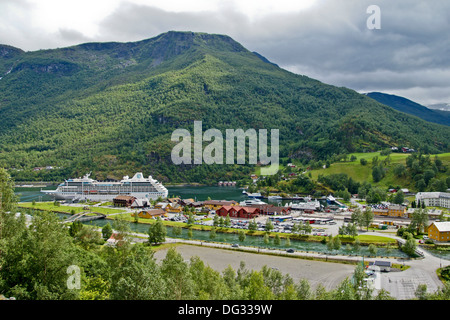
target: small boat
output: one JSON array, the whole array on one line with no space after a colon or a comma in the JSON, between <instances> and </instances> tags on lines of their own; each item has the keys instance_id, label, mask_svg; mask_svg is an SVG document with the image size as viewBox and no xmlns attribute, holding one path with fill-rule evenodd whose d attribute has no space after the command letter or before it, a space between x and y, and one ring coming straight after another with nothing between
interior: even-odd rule
<instances>
[{"instance_id":1,"label":"small boat","mask_svg":"<svg viewBox=\"0 0 450 320\"><path fill-rule=\"evenodd\" d=\"M268 200L282 200L283 198L281 196L275 195L273 196L268 196Z\"/></svg>"},{"instance_id":2,"label":"small boat","mask_svg":"<svg viewBox=\"0 0 450 320\"><path fill-rule=\"evenodd\" d=\"M264 197L260 194L262 193L247 193L247 196L250 198L262 198Z\"/></svg>"}]
</instances>

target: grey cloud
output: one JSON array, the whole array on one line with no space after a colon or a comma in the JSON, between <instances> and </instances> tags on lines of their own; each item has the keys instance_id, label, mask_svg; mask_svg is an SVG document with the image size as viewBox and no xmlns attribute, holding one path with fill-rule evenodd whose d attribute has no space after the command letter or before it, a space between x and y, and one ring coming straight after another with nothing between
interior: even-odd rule
<instances>
[{"instance_id":1,"label":"grey cloud","mask_svg":"<svg viewBox=\"0 0 450 320\"><path fill-rule=\"evenodd\" d=\"M286 13L273 13L257 19L251 19L229 4L224 3L220 11L186 12L171 12L153 7L123 2L115 11L100 23L98 36L89 39L76 30L61 30L53 35L40 34L27 20L28 16L13 16L0 24L0 42L18 43L17 39L31 47L55 47L89 41L136 41L153 37L170 30L191 31L227 34L250 50L258 52L273 62L291 71L309 76L324 82L357 90L373 89L379 91L401 92L423 97L420 103L425 103L433 99L434 94L450 103L450 40L447 35L450 28L450 1L444 0L425 1L417 0L348 0L344 1L318 0L314 6L304 11ZM368 30L365 22L369 16L365 9L374 3L381 8L381 30ZM18 6L30 6L25 0L0 0L0 11L8 10L13 13L18 12Z\"/></svg>"}]
</instances>

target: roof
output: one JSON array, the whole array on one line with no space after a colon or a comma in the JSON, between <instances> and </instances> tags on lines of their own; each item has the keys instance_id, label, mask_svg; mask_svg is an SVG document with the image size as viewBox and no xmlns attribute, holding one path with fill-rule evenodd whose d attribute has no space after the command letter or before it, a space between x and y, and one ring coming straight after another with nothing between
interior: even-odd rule
<instances>
[{"instance_id":1,"label":"roof","mask_svg":"<svg viewBox=\"0 0 450 320\"><path fill-rule=\"evenodd\" d=\"M229 211L230 209L239 210L240 207L234 206L223 206L218 210L222 209L226 209L224 210Z\"/></svg>"},{"instance_id":2,"label":"roof","mask_svg":"<svg viewBox=\"0 0 450 320\"><path fill-rule=\"evenodd\" d=\"M445 198L450 198L450 193L444 192L420 192L416 194L416 199L420 199Z\"/></svg>"},{"instance_id":3,"label":"roof","mask_svg":"<svg viewBox=\"0 0 450 320\"><path fill-rule=\"evenodd\" d=\"M205 205L229 205L235 203L236 203L236 201L220 200L207 200L202 203Z\"/></svg>"},{"instance_id":4,"label":"roof","mask_svg":"<svg viewBox=\"0 0 450 320\"><path fill-rule=\"evenodd\" d=\"M153 216L154 215L164 215L165 213L166 212L162 209L149 209L151 210L146 210L140 211L140 213L144 212Z\"/></svg>"},{"instance_id":5,"label":"roof","mask_svg":"<svg viewBox=\"0 0 450 320\"><path fill-rule=\"evenodd\" d=\"M387 261L377 261L373 262L369 262L369 266L370 265L382 266L387 267L385 266L389 267L391 266L391 262Z\"/></svg>"},{"instance_id":6,"label":"roof","mask_svg":"<svg viewBox=\"0 0 450 320\"><path fill-rule=\"evenodd\" d=\"M131 196L117 196L113 199L116 200L132 200L136 199L135 197Z\"/></svg>"},{"instance_id":7,"label":"roof","mask_svg":"<svg viewBox=\"0 0 450 320\"><path fill-rule=\"evenodd\" d=\"M435 225L439 232L450 232L450 222L433 222L434 226Z\"/></svg>"}]
</instances>

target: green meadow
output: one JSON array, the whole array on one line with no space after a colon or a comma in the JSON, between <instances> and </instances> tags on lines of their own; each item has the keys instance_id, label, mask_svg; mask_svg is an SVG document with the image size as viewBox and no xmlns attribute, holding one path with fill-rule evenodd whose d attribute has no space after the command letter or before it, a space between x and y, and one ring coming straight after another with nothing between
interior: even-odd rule
<instances>
[{"instance_id":1,"label":"green meadow","mask_svg":"<svg viewBox=\"0 0 450 320\"><path fill-rule=\"evenodd\" d=\"M385 177L377 183L373 183L372 172L372 159L377 156L379 161L385 160L388 156L383 156L378 152L372 152L370 153L351 153L348 158L354 155L357 159L354 161L343 161L334 163L328 168L311 170L311 176L313 180L317 181L318 176L321 174L326 176L327 175L342 173L346 174L354 180L358 182L362 182L367 181L373 184L381 187L398 186L398 185L404 188L413 188L414 182L408 177L402 177L400 178L395 176L392 169L397 164L402 164L406 166L406 158L411 154L403 153L390 153L390 162L384 166L387 170ZM450 165L450 153L437 154L437 156L446 166ZM362 158L367 160L367 164L363 165L359 162ZM446 173L439 173L437 177L443 177ZM433 160L436 155L432 155L429 157Z\"/></svg>"}]
</instances>

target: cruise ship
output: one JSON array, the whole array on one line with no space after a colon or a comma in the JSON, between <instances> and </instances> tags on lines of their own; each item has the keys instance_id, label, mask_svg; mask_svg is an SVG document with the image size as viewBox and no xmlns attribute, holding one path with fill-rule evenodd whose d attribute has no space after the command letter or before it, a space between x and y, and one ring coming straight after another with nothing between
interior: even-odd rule
<instances>
[{"instance_id":1,"label":"cruise ship","mask_svg":"<svg viewBox=\"0 0 450 320\"><path fill-rule=\"evenodd\" d=\"M138 199L143 199L154 200L160 198L167 198L168 194L168 190L159 182L151 177L145 178L142 173L138 172L131 178L125 175L120 182L110 182L98 181L90 178L90 174L86 174L84 177L65 180L63 183L59 184L56 190L42 190L40 191L52 197L56 200L70 200L107 201L112 201L115 197L120 195L127 196L132 196Z\"/></svg>"}]
</instances>

